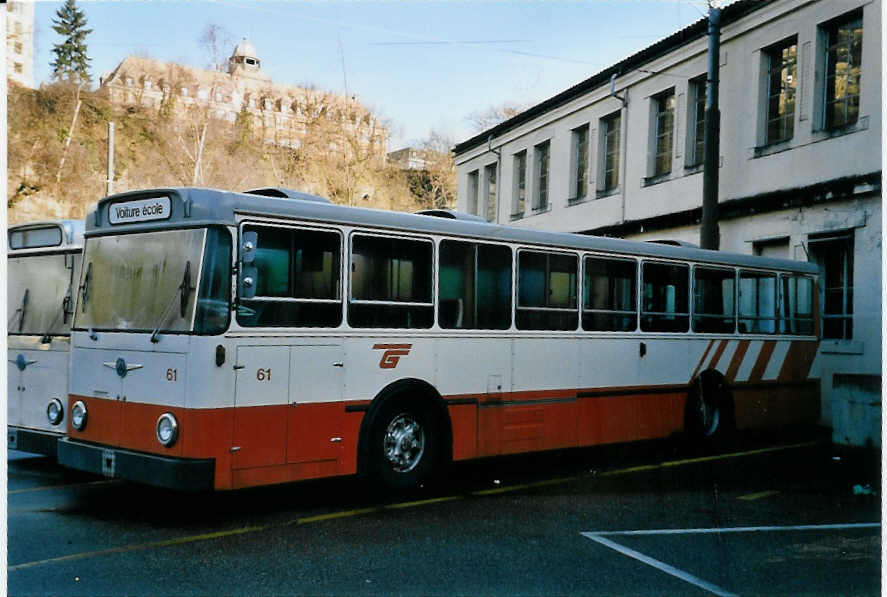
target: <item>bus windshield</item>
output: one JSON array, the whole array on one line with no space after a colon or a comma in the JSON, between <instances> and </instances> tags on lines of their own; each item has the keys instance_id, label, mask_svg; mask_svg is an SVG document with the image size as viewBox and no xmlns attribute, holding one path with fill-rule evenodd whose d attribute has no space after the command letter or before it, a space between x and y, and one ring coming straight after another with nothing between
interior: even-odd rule
<instances>
[{"instance_id":1,"label":"bus windshield","mask_svg":"<svg viewBox=\"0 0 887 597\"><path fill-rule=\"evenodd\" d=\"M8 259L7 308L7 328L10 335L39 335L43 336L66 335L70 333L71 286L74 275L75 260L79 261L79 256L69 253L58 253L54 254L12 257Z\"/></svg>"},{"instance_id":2,"label":"bus windshield","mask_svg":"<svg viewBox=\"0 0 887 597\"><path fill-rule=\"evenodd\" d=\"M74 326L77 330L159 332L193 332L210 334L221 333L227 328L230 309L231 240L227 231L220 228L202 228L117 235L89 238L86 244L78 303Z\"/></svg>"}]
</instances>

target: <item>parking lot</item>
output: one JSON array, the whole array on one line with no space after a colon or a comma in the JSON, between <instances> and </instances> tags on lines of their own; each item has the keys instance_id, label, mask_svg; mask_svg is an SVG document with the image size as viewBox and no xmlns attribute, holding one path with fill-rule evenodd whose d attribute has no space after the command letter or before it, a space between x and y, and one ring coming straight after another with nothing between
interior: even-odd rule
<instances>
[{"instance_id":1,"label":"parking lot","mask_svg":"<svg viewBox=\"0 0 887 597\"><path fill-rule=\"evenodd\" d=\"M497 459L453 466L442 482L411 495L389 495L365 481L348 478L210 495L184 495L64 471L46 459L10 451L8 470L8 586L10 595L305 594L508 595L879 595L881 539L878 463L836 451L821 435L744 436L716 450L691 449L674 440Z\"/></svg>"}]
</instances>

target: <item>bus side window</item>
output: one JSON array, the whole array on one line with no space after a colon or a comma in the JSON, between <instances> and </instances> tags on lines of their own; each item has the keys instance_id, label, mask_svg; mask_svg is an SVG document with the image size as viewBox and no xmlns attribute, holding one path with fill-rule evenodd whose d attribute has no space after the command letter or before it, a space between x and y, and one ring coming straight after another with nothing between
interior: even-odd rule
<instances>
[{"instance_id":1,"label":"bus side window","mask_svg":"<svg viewBox=\"0 0 887 597\"><path fill-rule=\"evenodd\" d=\"M518 329L536 330L575 330L578 326L578 302L577 298L578 256L558 253L549 253L525 250L518 253L518 286L517 323Z\"/></svg>"},{"instance_id":2,"label":"bus side window","mask_svg":"<svg viewBox=\"0 0 887 597\"><path fill-rule=\"evenodd\" d=\"M735 292L735 273L733 269L710 268L696 266L694 270L694 305L693 328L694 332L721 333L734 333L736 327Z\"/></svg>"},{"instance_id":3,"label":"bus side window","mask_svg":"<svg viewBox=\"0 0 887 597\"><path fill-rule=\"evenodd\" d=\"M256 290L254 298L241 300L241 308L238 312L238 322L244 326L297 327L338 327L342 320L340 271L341 239L339 232L263 226L245 226L244 231L258 231L256 254L253 264L257 271Z\"/></svg>"},{"instance_id":4,"label":"bus side window","mask_svg":"<svg viewBox=\"0 0 887 597\"><path fill-rule=\"evenodd\" d=\"M651 332L687 332L689 328L689 266L681 264L674 264L643 262L643 285L641 321L641 330Z\"/></svg>"},{"instance_id":5,"label":"bus side window","mask_svg":"<svg viewBox=\"0 0 887 597\"><path fill-rule=\"evenodd\" d=\"M804 276L796 276L785 274L780 276L782 285L780 317L780 332L789 334L810 335L814 334L813 311L813 283L811 278Z\"/></svg>"},{"instance_id":6,"label":"bus side window","mask_svg":"<svg viewBox=\"0 0 887 597\"><path fill-rule=\"evenodd\" d=\"M351 294L348 306L348 323L352 328L429 328L433 324L434 310L432 299L432 243L428 241L356 234L352 236L352 253Z\"/></svg>"},{"instance_id":7,"label":"bus side window","mask_svg":"<svg viewBox=\"0 0 887 597\"><path fill-rule=\"evenodd\" d=\"M582 321L583 329L589 331L633 331L637 329L637 310L636 299L637 265L634 260L586 257L583 288L583 308Z\"/></svg>"},{"instance_id":8,"label":"bus side window","mask_svg":"<svg viewBox=\"0 0 887 597\"><path fill-rule=\"evenodd\" d=\"M776 274L741 270L740 274L739 287L739 324L740 332L763 334L771 334L776 332L777 299Z\"/></svg>"},{"instance_id":9,"label":"bus side window","mask_svg":"<svg viewBox=\"0 0 887 597\"><path fill-rule=\"evenodd\" d=\"M511 321L511 250L504 246L445 240L440 243L439 278L439 326L445 329L509 329Z\"/></svg>"}]
</instances>

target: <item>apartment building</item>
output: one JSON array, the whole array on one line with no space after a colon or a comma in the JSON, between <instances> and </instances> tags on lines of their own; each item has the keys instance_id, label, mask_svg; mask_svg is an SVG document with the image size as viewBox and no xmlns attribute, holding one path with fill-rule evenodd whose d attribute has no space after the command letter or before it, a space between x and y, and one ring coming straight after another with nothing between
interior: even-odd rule
<instances>
[{"instance_id":1,"label":"apartment building","mask_svg":"<svg viewBox=\"0 0 887 597\"><path fill-rule=\"evenodd\" d=\"M822 341L815 366L821 375L822 423L832 427L836 444L880 446L881 394L881 319L882 9L880 0L741 0L722 9L719 66L720 119L719 220L721 250L813 261L820 265L820 304L823 317ZM705 18L510 119L454 147L458 176L458 209L507 225L649 240L670 239L699 244L703 178L703 140L708 42Z\"/></svg>"},{"instance_id":2,"label":"apartment building","mask_svg":"<svg viewBox=\"0 0 887 597\"><path fill-rule=\"evenodd\" d=\"M34 88L34 2L10 1L2 8L6 13L6 71L8 79L29 88Z\"/></svg>"}]
</instances>

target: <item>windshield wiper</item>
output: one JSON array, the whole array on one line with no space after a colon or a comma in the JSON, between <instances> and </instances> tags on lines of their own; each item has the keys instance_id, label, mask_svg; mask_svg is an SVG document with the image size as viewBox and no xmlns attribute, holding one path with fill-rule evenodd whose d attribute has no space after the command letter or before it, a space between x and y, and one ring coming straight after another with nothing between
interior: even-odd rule
<instances>
[{"instance_id":1,"label":"windshield wiper","mask_svg":"<svg viewBox=\"0 0 887 597\"><path fill-rule=\"evenodd\" d=\"M72 294L74 267L74 261L72 256L72 262L70 268L69 284L67 288L65 296L62 301L61 308L61 312L57 311L55 317L48 327L40 342L43 344L50 343L52 339L51 331L54 328L58 321L59 315L63 315L64 319L63 322L66 323L72 301ZM67 269L67 258L65 255L65 266Z\"/></svg>"},{"instance_id":2,"label":"windshield wiper","mask_svg":"<svg viewBox=\"0 0 887 597\"><path fill-rule=\"evenodd\" d=\"M25 289L25 290L20 307L14 311L12 316L8 319L7 327L9 327L13 319L18 315L20 315L20 318L18 326L18 332L21 333L23 326L24 321L26 314L27 306L29 298L29 289Z\"/></svg>"},{"instance_id":3,"label":"windshield wiper","mask_svg":"<svg viewBox=\"0 0 887 597\"><path fill-rule=\"evenodd\" d=\"M165 321L177 297L181 297L180 304L180 317L184 317L190 295L190 293L196 289L191 286L191 261L187 261L182 281L177 290L166 306L161 317L151 335L150 340L153 344L159 342L158 336L160 328Z\"/></svg>"},{"instance_id":4,"label":"windshield wiper","mask_svg":"<svg viewBox=\"0 0 887 597\"><path fill-rule=\"evenodd\" d=\"M45 333L40 340L41 344L51 343L52 338L51 332L59 320L59 316L63 314L67 316L71 301L72 301L71 292L71 285L69 285L66 295L62 301L61 310L56 312L56 315L48 327Z\"/></svg>"}]
</instances>

